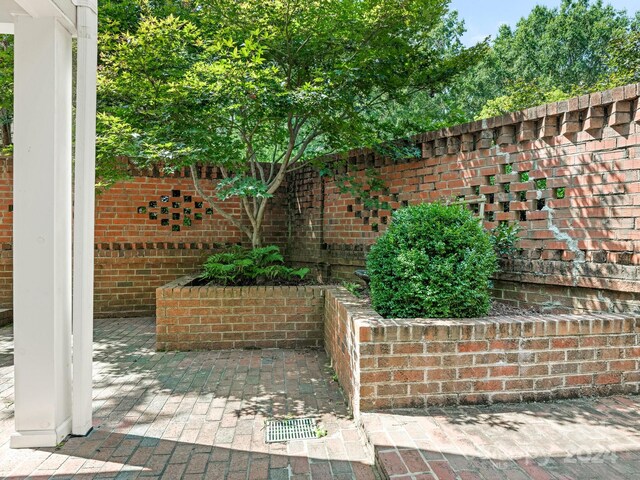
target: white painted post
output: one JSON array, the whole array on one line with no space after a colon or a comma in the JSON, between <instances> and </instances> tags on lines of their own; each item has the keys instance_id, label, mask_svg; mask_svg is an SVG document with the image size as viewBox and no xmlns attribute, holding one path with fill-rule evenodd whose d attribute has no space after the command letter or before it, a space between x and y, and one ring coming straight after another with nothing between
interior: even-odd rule
<instances>
[{"instance_id":1,"label":"white painted post","mask_svg":"<svg viewBox=\"0 0 640 480\"><path fill-rule=\"evenodd\" d=\"M10 441L11 448L56 446L71 430L71 217L71 109L72 63L71 35L55 18L16 16L15 21L15 87L14 214L13 237L14 259L14 294L15 432Z\"/></svg>"},{"instance_id":2,"label":"white painted post","mask_svg":"<svg viewBox=\"0 0 640 480\"><path fill-rule=\"evenodd\" d=\"M95 164L96 77L97 53L97 14L95 6L78 6L77 11L78 38L77 69L76 145L74 213L73 280L73 373L72 434L77 435L85 435L92 429L92 377L94 242Z\"/></svg>"}]
</instances>

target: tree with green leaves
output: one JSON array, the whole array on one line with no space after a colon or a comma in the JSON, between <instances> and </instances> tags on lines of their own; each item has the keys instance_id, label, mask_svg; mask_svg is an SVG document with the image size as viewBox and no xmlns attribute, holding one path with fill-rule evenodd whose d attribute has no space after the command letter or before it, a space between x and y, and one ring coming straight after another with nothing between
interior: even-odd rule
<instances>
[{"instance_id":1,"label":"tree with green leaves","mask_svg":"<svg viewBox=\"0 0 640 480\"><path fill-rule=\"evenodd\" d=\"M609 61L628 35L632 26L632 19L623 11L619 11L600 0L563 0L559 7L552 8L540 5L535 6L529 15L521 19L514 29L506 25L501 26L486 58L469 72L461 89L466 98L470 115L480 118L496 115L566 98L583 93L601 89L603 85L618 86L627 81L621 77L614 78L615 71Z\"/></svg>"},{"instance_id":2,"label":"tree with green leaves","mask_svg":"<svg viewBox=\"0 0 640 480\"><path fill-rule=\"evenodd\" d=\"M461 70L457 75L453 72L446 87L437 91L421 91L414 94L410 102L397 103L393 102L384 105L373 114L377 122L384 123L384 127L390 138L397 139L407 136L467 122L472 119L467 113L463 101L459 100L462 95L458 88L461 84L461 80L466 77L465 73L469 72L474 65L470 65L468 69ZM464 49L461 39L465 31L464 22L460 20L457 11L451 11L444 14L438 25L431 33L433 40L446 55L454 56L460 54ZM488 41L484 40L475 46L476 51L483 59L488 49Z\"/></svg>"},{"instance_id":3,"label":"tree with green leaves","mask_svg":"<svg viewBox=\"0 0 640 480\"><path fill-rule=\"evenodd\" d=\"M14 48L13 35L8 35L4 34L0 36L0 124L2 145L3 149L9 147L12 143L11 127L13 119L13 52Z\"/></svg>"},{"instance_id":4,"label":"tree with green leaves","mask_svg":"<svg viewBox=\"0 0 640 480\"><path fill-rule=\"evenodd\" d=\"M477 116L478 119L501 115L505 113L522 110L530 107L547 103L556 102L567 98L571 96L556 87L543 87L536 82L532 82L528 83L520 79L517 79L508 83L506 88L507 94L490 99L486 102Z\"/></svg>"},{"instance_id":5,"label":"tree with green leaves","mask_svg":"<svg viewBox=\"0 0 640 480\"><path fill-rule=\"evenodd\" d=\"M635 17L628 32L619 32L611 41L608 49L607 62L609 74L604 76L600 84L601 89L611 88L632 83L640 82L640 12L638 12Z\"/></svg>"},{"instance_id":6,"label":"tree with green leaves","mask_svg":"<svg viewBox=\"0 0 640 480\"><path fill-rule=\"evenodd\" d=\"M98 157L102 165L116 165L115 158L125 155L141 166L159 161L167 170L189 167L197 192L211 204L212 208L243 232L254 248L262 244L262 228L267 202L284 182L286 174L334 153L361 146L371 146L388 139L384 119L376 113L388 105L407 105L418 92L433 94L442 91L453 77L478 61L483 48L448 50L440 46L437 30L446 12L447 0L273 0L196 0L179 5L163 17L144 10L135 30L124 33L115 28L104 33L100 41ZM213 195L204 190L196 165L204 163L217 166L223 177ZM231 197L239 198L248 224L226 212L220 204Z\"/></svg>"}]
</instances>

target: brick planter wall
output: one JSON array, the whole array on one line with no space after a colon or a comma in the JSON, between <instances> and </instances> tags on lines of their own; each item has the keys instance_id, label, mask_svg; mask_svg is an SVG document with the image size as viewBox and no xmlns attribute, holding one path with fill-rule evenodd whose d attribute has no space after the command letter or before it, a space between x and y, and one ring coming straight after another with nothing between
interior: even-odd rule
<instances>
[{"instance_id":1,"label":"brick planter wall","mask_svg":"<svg viewBox=\"0 0 640 480\"><path fill-rule=\"evenodd\" d=\"M593 315L548 315L513 317L489 317L481 319L384 319L343 289L328 289L327 294L327 324L326 349L355 412L381 408L397 408L413 406L510 402L640 392L640 316L603 314Z\"/></svg>"},{"instance_id":2,"label":"brick planter wall","mask_svg":"<svg viewBox=\"0 0 640 480\"><path fill-rule=\"evenodd\" d=\"M324 288L315 286L295 287L192 287L186 286L196 275L190 275L156 289L156 326L158 350L198 350L248 348L252 347L269 348L288 348L321 347L323 343Z\"/></svg>"},{"instance_id":3,"label":"brick planter wall","mask_svg":"<svg viewBox=\"0 0 640 480\"><path fill-rule=\"evenodd\" d=\"M325 295L325 316L324 329L325 349L332 361L332 366L338 377L342 388L352 407L354 414L358 413L360 393L360 334L358 309L360 302L355 301L354 297L342 289L327 289Z\"/></svg>"}]
</instances>

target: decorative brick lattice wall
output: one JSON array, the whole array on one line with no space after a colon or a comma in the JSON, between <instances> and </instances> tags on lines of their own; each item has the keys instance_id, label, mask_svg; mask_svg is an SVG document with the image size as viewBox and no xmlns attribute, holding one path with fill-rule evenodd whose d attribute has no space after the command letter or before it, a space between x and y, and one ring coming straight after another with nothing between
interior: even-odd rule
<instances>
[{"instance_id":1,"label":"decorative brick lattice wall","mask_svg":"<svg viewBox=\"0 0 640 480\"><path fill-rule=\"evenodd\" d=\"M213 214L196 194L191 178L184 171L171 177L152 172L136 172L131 180L119 183L96 197L96 217L95 308L96 316L112 316L116 313L125 316L153 315L155 311L155 290L160 286L198 269L206 257L220 246L244 241L239 231L228 224L221 216ZM232 204L224 208L230 213L238 215L240 205ZM215 176L210 171L203 183L208 185Z\"/></svg>"},{"instance_id":2,"label":"decorative brick lattice wall","mask_svg":"<svg viewBox=\"0 0 640 480\"><path fill-rule=\"evenodd\" d=\"M414 139L420 158L397 161L366 151L353 151L348 156L346 171L364 185L370 172L376 172L387 186L368 193L370 201L362 201L340 191L340 173L334 177L321 177L313 170L296 172L290 176L289 193L291 226L289 256L292 261L314 263L333 277L351 277L354 268L363 266L367 249L386 227L394 210L410 204L449 198L471 200L483 194L486 198L484 225L490 229L502 222L518 222L524 229L520 243L522 254L503 262L503 272L496 277L495 296L515 304L533 304L549 312L562 312L596 310L615 312L640 311L640 111L638 107L639 85L632 85L420 135Z\"/></svg>"},{"instance_id":3,"label":"decorative brick lattice wall","mask_svg":"<svg viewBox=\"0 0 640 480\"><path fill-rule=\"evenodd\" d=\"M521 241L522 255L504 261L504 270L495 280L494 296L515 304L533 304L549 312L589 311L640 312L640 114L638 108L639 85L632 85L421 135L414 139L421 158L396 161L365 151L351 152L348 162L349 173L362 180L372 171L380 175L388 189L369 192L375 206L340 191L335 180L304 169L289 175L285 193L272 199L266 222L265 241L287 247L287 256L293 263L314 265L326 277L346 278L363 265L366 251L390 221L392 211L406 205L448 197L471 199L486 195L485 226L491 229L501 221L518 221L525 230ZM153 315L155 289L168 281L197 270L206 256L225 244L247 243L239 231L208 207L195 192L187 171L168 176L153 170L133 173L133 178L97 195L96 222L96 316ZM0 158L0 308L12 306L12 160ZM204 187L210 192L218 174L211 169L202 173ZM226 202L227 212L240 213L238 203Z\"/></svg>"},{"instance_id":4,"label":"decorative brick lattice wall","mask_svg":"<svg viewBox=\"0 0 640 480\"><path fill-rule=\"evenodd\" d=\"M184 275L199 270L208 255L230 244L246 243L244 236L221 216L212 211L205 201L197 195L188 172L182 171L172 175L163 175L157 170L133 171L131 180L119 183L96 196L95 239L95 317L154 315L155 311L155 289ZM0 165L0 307L10 307L12 303L12 235L13 210L12 191L12 159L2 158ZM283 245L286 228L286 213L277 197L267 214L265 225L265 242ZM215 170L209 169L201 174L203 188L212 193L216 178ZM240 216L240 205L236 202L225 202L225 211Z\"/></svg>"},{"instance_id":5,"label":"decorative brick lattice wall","mask_svg":"<svg viewBox=\"0 0 640 480\"><path fill-rule=\"evenodd\" d=\"M152 172L139 172L129 181L119 183L97 197L96 218L95 310L97 316L130 315L153 315L155 311L155 292L157 288L186 274L198 271L208 255L231 244L247 244L247 237L220 215L214 212L204 199L199 198L187 170L168 176ZM265 242L284 245L284 232L286 228L286 211L276 197L265 217ZM209 194L215 194L216 171L209 168L202 176L202 186ZM240 202L228 201L224 203L225 211L242 219Z\"/></svg>"}]
</instances>

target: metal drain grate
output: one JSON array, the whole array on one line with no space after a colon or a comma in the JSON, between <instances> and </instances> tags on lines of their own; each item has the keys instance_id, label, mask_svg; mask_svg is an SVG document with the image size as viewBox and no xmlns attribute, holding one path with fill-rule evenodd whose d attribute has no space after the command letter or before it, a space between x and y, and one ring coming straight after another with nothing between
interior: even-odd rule
<instances>
[{"instance_id":1,"label":"metal drain grate","mask_svg":"<svg viewBox=\"0 0 640 480\"><path fill-rule=\"evenodd\" d=\"M276 420L271 420L267 422L265 433L265 442L269 443L284 442L289 440L306 439L312 439L317 437L316 432L316 428L314 420L310 418L302 418L298 419Z\"/></svg>"}]
</instances>

